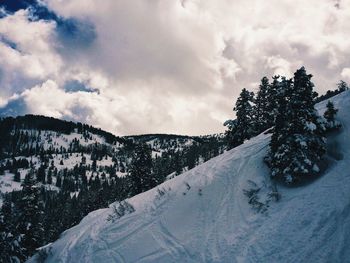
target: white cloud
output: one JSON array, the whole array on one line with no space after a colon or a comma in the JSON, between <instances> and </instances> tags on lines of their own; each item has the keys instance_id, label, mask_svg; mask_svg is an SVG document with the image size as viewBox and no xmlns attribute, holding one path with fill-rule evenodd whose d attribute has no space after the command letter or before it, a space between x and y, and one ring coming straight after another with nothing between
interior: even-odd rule
<instances>
[{"instance_id":1,"label":"white cloud","mask_svg":"<svg viewBox=\"0 0 350 263\"><path fill-rule=\"evenodd\" d=\"M23 92L22 96L33 114L41 114L55 117L60 118L66 115L71 115L69 108L73 102L71 96L66 96L65 92L59 88L55 82L51 80L48 80L41 85L36 86Z\"/></svg>"},{"instance_id":2,"label":"white cloud","mask_svg":"<svg viewBox=\"0 0 350 263\"><path fill-rule=\"evenodd\" d=\"M17 50L0 43L0 67L3 72L1 80L2 87L16 86L18 91L21 85L27 90L22 93L30 109L35 113L83 120L118 134L161 132L188 134L201 134L223 131L222 123L233 114L232 106L241 89L245 87L254 89L262 76L278 74L291 76L298 67L305 65L308 71L314 75L313 80L320 93L333 88L340 78L349 79L350 35L350 0L341 1L338 8L332 0L304 1L300 0L286 1L272 0L268 3L259 0L247 1L212 0L204 1L195 0L175 1L148 0L136 1L105 0L99 2L90 0L47 0L47 5L64 18L74 18L92 25L97 37L88 46L61 46L56 31L57 26L54 22L28 21L28 12L22 11L0 20L0 34L19 45ZM100 92L65 92L63 88L65 81L73 79L78 81ZM11 95L0 90L3 101ZM51 100L49 96L54 96L57 100Z\"/></svg>"},{"instance_id":3,"label":"white cloud","mask_svg":"<svg viewBox=\"0 0 350 263\"><path fill-rule=\"evenodd\" d=\"M279 55L277 56L272 56L268 57L266 62L268 67L269 68L273 70L273 75L280 75L288 77L292 77L293 72L291 71L293 70L291 67L290 62L285 59L284 59Z\"/></svg>"},{"instance_id":4,"label":"white cloud","mask_svg":"<svg viewBox=\"0 0 350 263\"><path fill-rule=\"evenodd\" d=\"M344 68L341 72L341 77L345 79L346 81L350 81L350 68Z\"/></svg>"},{"instance_id":5,"label":"white cloud","mask_svg":"<svg viewBox=\"0 0 350 263\"><path fill-rule=\"evenodd\" d=\"M57 77L62 63L60 56L55 52L52 40L52 35L55 25L53 22L41 21L31 21L28 19L30 16L29 12L25 10L21 10L0 20L0 36L10 42L15 44L15 48L0 42L0 67L2 71L1 87L0 94L7 97L12 93L28 88L36 82L44 80L51 77Z\"/></svg>"}]
</instances>

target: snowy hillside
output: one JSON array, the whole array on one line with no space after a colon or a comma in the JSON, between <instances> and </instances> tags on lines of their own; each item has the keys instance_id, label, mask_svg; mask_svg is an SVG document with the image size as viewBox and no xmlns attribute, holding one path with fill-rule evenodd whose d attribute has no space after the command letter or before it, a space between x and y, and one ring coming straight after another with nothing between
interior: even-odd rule
<instances>
[{"instance_id":1,"label":"snowy hillside","mask_svg":"<svg viewBox=\"0 0 350 263\"><path fill-rule=\"evenodd\" d=\"M262 161L268 147L270 135L261 134L242 145L211 160L149 191L136 196L128 200L135 210L116 215L111 208L94 211L84 218L80 224L64 232L59 240L44 249L49 252L46 262L238 262L347 262L350 257L350 172L350 115L348 108L350 101L350 92L345 92L331 99L339 110L338 118L343 124L341 131L328 137L328 168L320 178L307 185L291 188L277 185L281 199L277 202L274 198L276 191L271 184L268 169ZM248 203L246 192L255 193L253 205ZM317 108L321 112L325 110L326 101L319 104Z\"/></svg>"},{"instance_id":2,"label":"snowy hillside","mask_svg":"<svg viewBox=\"0 0 350 263\"><path fill-rule=\"evenodd\" d=\"M19 172L21 182L30 169L30 167L22 167L14 168L14 161L21 161L26 160L27 164L30 164L31 168L38 169L46 163L57 169L58 174L63 173L64 169L71 170L80 165L84 159L84 164L88 167L92 166L93 160L91 153L93 148L105 149L105 156L96 159L96 166L98 170L94 173L100 176L106 169L106 167L111 167L116 162L112 160L112 154L118 155L118 151L126 145L117 141L113 144L109 143L101 136L90 132L80 133L76 130L68 134L60 133L55 131L30 129L17 129L16 132L12 131L10 136L19 136L18 142L14 143L17 146L12 148L12 152L7 153L5 150L2 152L12 157L4 158L0 158L0 164L4 173L0 178L0 193L6 193L15 190L21 189L21 183L13 181L15 171ZM125 175L125 171L116 170L116 176L121 177ZM56 179L55 175L52 180L52 184L51 188L55 189ZM88 179L92 176L92 172L88 170L86 174ZM12 144L9 140L8 145ZM5 145L2 149L6 149Z\"/></svg>"}]
</instances>

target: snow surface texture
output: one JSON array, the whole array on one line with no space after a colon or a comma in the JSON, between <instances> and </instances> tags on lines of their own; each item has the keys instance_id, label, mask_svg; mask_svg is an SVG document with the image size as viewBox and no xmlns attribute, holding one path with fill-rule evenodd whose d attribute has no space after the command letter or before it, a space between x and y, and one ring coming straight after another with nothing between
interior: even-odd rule
<instances>
[{"instance_id":1,"label":"snow surface texture","mask_svg":"<svg viewBox=\"0 0 350 263\"><path fill-rule=\"evenodd\" d=\"M350 250L350 113L347 109L350 104L350 92L346 92L331 99L339 110L338 117L344 126L339 133L330 137L330 145L336 144L337 156L342 158L331 159L330 165L323 176L306 186L291 188L277 186L282 198L277 202L270 198L271 188L268 169L262 161L268 147L269 135L261 134L242 145L211 160L149 191L127 200L134 208L136 212L128 213L116 220L107 220L113 212L112 208L97 210L85 217L80 224L64 232L59 240L45 249L50 250L47 262L219 262L349 262ZM242 190L259 189L256 197L263 209L254 208ZM321 114L325 109L326 101L317 106Z\"/></svg>"}]
</instances>

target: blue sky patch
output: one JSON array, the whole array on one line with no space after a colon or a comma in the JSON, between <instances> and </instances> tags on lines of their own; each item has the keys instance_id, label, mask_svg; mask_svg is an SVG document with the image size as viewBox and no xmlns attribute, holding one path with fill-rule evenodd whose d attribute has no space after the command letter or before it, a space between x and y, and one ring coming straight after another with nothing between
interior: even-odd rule
<instances>
[{"instance_id":1,"label":"blue sky patch","mask_svg":"<svg viewBox=\"0 0 350 263\"><path fill-rule=\"evenodd\" d=\"M13 42L5 37L6 36L0 35L0 42L4 43L5 45L11 47L12 49L16 49L17 51L17 47L16 43Z\"/></svg>"},{"instance_id":2,"label":"blue sky patch","mask_svg":"<svg viewBox=\"0 0 350 263\"><path fill-rule=\"evenodd\" d=\"M66 92L76 92L80 91L87 92L99 92L97 91L99 90L88 87L83 83L76 80L70 80L65 83L64 88Z\"/></svg>"},{"instance_id":3,"label":"blue sky patch","mask_svg":"<svg viewBox=\"0 0 350 263\"><path fill-rule=\"evenodd\" d=\"M2 117L13 116L13 117L27 114L28 112L28 108L26 104L26 103L22 97L19 97L19 98L11 100L7 103L8 104L1 108L0 109L0 117Z\"/></svg>"},{"instance_id":4,"label":"blue sky patch","mask_svg":"<svg viewBox=\"0 0 350 263\"><path fill-rule=\"evenodd\" d=\"M97 37L94 25L88 21L76 19L71 17L67 18L59 16L45 5L43 3L36 0L0 0L0 7L4 8L9 14L11 14L19 10L24 9L28 9L30 13L29 20L33 21L44 20L51 21L55 21L57 26L56 29L57 39L61 44L59 49L60 53L69 53L70 50L74 50L74 51L85 48L90 46ZM4 42L12 48L16 48L15 43L7 41L6 42L0 38L0 41Z\"/></svg>"},{"instance_id":5,"label":"blue sky patch","mask_svg":"<svg viewBox=\"0 0 350 263\"><path fill-rule=\"evenodd\" d=\"M87 21L83 21L72 18L62 19L57 20L57 31L59 39L65 47L73 48L73 49L78 47L80 48L89 46L96 38L96 32L93 24Z\"/></svg>"}]
</instances>

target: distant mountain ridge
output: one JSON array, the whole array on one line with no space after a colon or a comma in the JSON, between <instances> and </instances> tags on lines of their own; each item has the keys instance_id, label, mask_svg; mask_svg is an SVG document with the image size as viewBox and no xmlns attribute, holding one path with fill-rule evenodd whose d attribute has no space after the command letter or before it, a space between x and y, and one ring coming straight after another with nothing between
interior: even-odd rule
<instances>
[{"instance_id":1,"label":"distant mountain ridge","mask_svg":"<svg viewBox=\"0 0 350 263\"><path fill-rule=\"evenodd\" d=\"M0 118L0 170L15 168L4 164L11 162L11 159L28 158L32 158L36 156L53 155L51 154L62 155L82 154L89 155L99 155L97 161L105 159L118 170L127 171L128 162L136 145L140 143L147 143L152 150L152 155L154 158L166 155L171 155L178 154L183 155L189 150L203 160L197 160L197 162L203 162L223 151L225 143L223 135L193 136L189 136L169 134L152 134L125 136L116 136L113 134L86 124L72 122L39 115L26 115L24 116ZM186 164L181 164L182 169L186 169ZM79 164L80 160L75 160L75 165Z\"/></svg>"}]
</instances>

